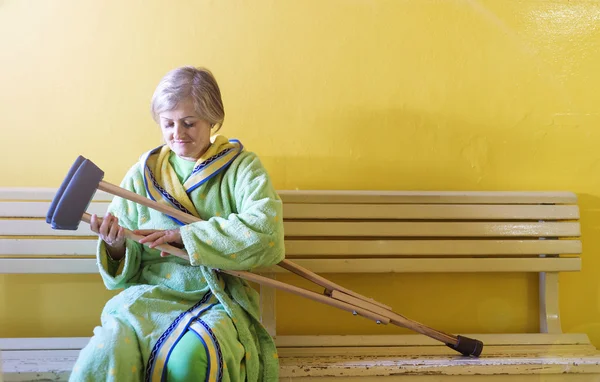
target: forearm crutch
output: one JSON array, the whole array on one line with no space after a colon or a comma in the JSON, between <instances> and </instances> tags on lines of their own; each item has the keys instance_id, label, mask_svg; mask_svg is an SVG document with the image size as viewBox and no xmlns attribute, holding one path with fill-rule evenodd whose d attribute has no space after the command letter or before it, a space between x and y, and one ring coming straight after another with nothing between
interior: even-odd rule
<instances>
[{"instance_id":1,"label":"forearm crutch","mask_svg":"<svg viewBox=\"0 0 600 382\"><path fill-rule=\"evenodd\" d=\"M341 309L372 320L380 324L390 323L410 329L441 342L465 356L479 357L484 346L481 341L467 337L450 335L431 328L396 313L389 307L334 283L286 259L277 264L277 265L322 287L326 290L321 294L291 285L250 272L216 269L216 271L245 279L263 285L272 287ZM53 229L64 230L77 230L80 222L90 223L90 216L86 211L96 191L100 190L140 204L171 216L188 225L202 220L171 207L164 205L122 188L103 181L104 172L88 159L79 156L71 167L51 203L45 220ZM189 256L184 250L165 244L155 248L189 261ZM125 237L138 241L142 236L136 235L131 231L125 230Z\"/></svg>"}]
</instances>

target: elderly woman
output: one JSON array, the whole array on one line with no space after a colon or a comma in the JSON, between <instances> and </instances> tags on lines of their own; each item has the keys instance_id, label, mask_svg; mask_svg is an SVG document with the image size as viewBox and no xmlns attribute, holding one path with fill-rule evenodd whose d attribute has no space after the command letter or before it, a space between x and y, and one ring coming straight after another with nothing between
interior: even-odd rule
<instances>
[{"instance_id":1,"label":"elderly woman","mask_svg":"<svg viewBox=\"0 0 600 382\"><path fill-rule=\"evenodd\" d=\"M274 342L259 321L258 294L241 279L216 272L214 269L245 270L277 264L284 258L282 203L257 155L244 149L241 143L215 134L224 121L224 111L218 84L209 70L182 66L168 73L159 84L152 99L152 115L160 127L166 144L145 153L130 169L121 183L122 187L200 218L199 222L186 225L172 217L116 196L103 220L92 215L90 228L100 236L97 254L99 270L107 289L125 289L107 303L101 315L101 326L95 328L90 342L81 352L71 375L71 381L274 381L278 379L278 359ZM153 248L163 242L185 249L191 258L188 262ZM123 238L123 226L145 237L138 242Z\"/></svg>"}]
</instances>

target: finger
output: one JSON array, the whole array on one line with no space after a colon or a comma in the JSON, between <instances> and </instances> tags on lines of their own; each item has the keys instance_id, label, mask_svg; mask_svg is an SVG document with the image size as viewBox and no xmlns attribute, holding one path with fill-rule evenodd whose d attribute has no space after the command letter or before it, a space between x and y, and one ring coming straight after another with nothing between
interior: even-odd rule
<instances>
[{"instance_id":1,"label":"finger","mask_svg":"<svg viewBox=\"0 0 600 382\"><path fill-rule=\"evenodd\" d=\"M99 226L98 219L96 214L92 214L90 220L90 228L93 232L98 233L99 231Z\"/></svg>"},{"instance_id":2,"label":"finger","mask_svg":"<svg viewBox=\"0 0 600 382\"><path fill-rule=\"evenodd\" d=\"M153 248L159 245L168 243L169 239L168 240L168 235L164 235L160 237L153 242L150 247Z\"/></svg>"},{"instance_id":3,"label":"finger","mask_svg":"<svg viewBox=\"0 0 600 382\"><path fill-rule=\"evenodd\" d=\"M143 237L138 241L143 244L151 242L155 240L162 235L162 231L156 231L158 232L151 233L146 236Z\"/></svg>"},{"instance_id":4,"label":"finger","mask_svg":"<svg viewBox=\"0 0 600 382\"><path fill-rule=\"evenodd\" d=\"M158 231L146 236L139 240L139 242L143 244L148 243L152 246L153 242L159 238L164 235L164 231Z\"/></svg>"},{"instance_id":5,"label":"finger","mask_svg":"<svg viewBox=\"0 0 600 382\"><path fill-rule=\"evenodd\" d=\"M117 235L117 239L119 240L123 240L124 242L125 236L125 228L121 226L119 226L118 234Z\"/></svg>"},{"instance_id":6,"label":"finger","mask_svg":"<svg viewBox=\"0 0 600 382\"><path fill-rule=\"evenodd\" d=\"M108 237L109 230L112 219L112 215L107 214L102 220L99 230L100 233L103 238L104 239Z\"/></svg>"},{"instance_id":7,"label":"finger","mask_svg":"<svg viewBox=\"0 0 600 382\"><path fill-rule=\"evenodd\" d=\"M172 240L172 236L169 231L164 231L164 234L153 242L150 246L151 248L155 248L155 247L163 244L167 244Z\"/></svg>"},{"instance_id":8,"label":"finger","mask_svg":"<svg viewBox=\"0 0 600 382\"><path fill-rule=\"evenodd\" d=\"M152 233L159 232L161 232L161 230L149 229L139 229L133 231L135 234L140 235L146 236Z\"/></svg>"},{"instance_id":9,"label":"finger","mask_svg":"<svg viewBox=\"0 0 600 382\"><path fill-rule=\"evenodd\" d=\"M109 230L109 234L108 236L111 241L114 242L116 241L118 233L120 226L119 227L117 218L114 218L111 225L110 226Z\"/></svg>"},{"instance_id":10,"label":"finger","mask_svg":"<svg viewBox=\"0 0 600 382\"><path fill-rule=\"evenodd\" d=\"M171 255L170 254L164 251L161 251L161 252L160 256L162 257L166 257Z\"/></svg>"}]
</instances>

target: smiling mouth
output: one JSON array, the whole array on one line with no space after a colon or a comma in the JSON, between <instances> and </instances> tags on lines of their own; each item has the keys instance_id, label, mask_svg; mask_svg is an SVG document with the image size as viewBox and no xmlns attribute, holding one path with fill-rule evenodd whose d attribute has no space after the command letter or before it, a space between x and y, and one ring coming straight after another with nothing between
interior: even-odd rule
<instances>
[{"instance_id":1,"label":"smiling mouth","mask_svg":"<svg viewBox=\"0 0 600 382\"><path fill-rule=\"evenodd\" d=\"M190 141L173 141L173 143L178 144L187 144L192 142Z\"/></svg>"}]
</instances>

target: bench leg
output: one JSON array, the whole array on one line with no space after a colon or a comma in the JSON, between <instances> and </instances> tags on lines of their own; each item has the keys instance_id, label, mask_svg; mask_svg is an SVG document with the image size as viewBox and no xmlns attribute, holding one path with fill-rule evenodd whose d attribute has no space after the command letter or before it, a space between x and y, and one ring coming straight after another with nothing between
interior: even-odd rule
<instances>
[{"instance_id":1,"label":"bench leg","mask_svg":"<svg viewBox=\"0 0 600 382\"><path fill-rule=\"evenodd\" d=\"M559 308L559 287L558 272L541 272L539 276L540 322L540 332L557 334L562 333Z\"/></svg>"}]
</instances>

